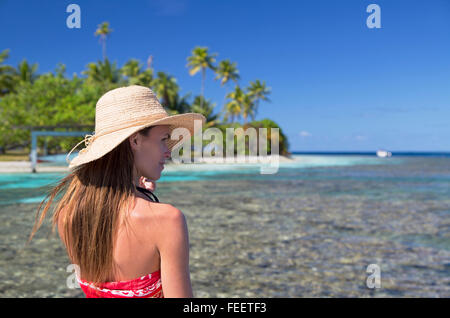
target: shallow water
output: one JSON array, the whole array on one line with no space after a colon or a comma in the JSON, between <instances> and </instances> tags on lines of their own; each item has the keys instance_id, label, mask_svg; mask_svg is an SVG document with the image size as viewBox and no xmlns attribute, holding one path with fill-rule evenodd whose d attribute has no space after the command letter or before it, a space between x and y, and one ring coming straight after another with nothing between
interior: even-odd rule
<instances>
[{"instance_id":1,"label":"shallow water","mask_svg":"<svg viewBox=\"0 0 450 318\"><path fill-rule=\"evenodd\" d=\"M243 168L228 170L188 167L181 171L166 171L158 184L156 193L161 201L170 203L183 211L189 225L191 278L195 297L421 297L450 297L450 158L429 157L375 158L302 156L306 162L282 165L276 175L261 175L257 168ZM56 181L61 175L39 174L35 180L26 174L21 177L0 176L0 223L2 227L0 245L0 297L82 297L80 290L67 288L66 281L71 273L65 272L69 262L57 236L47 238L48 226L41 230L30 246L22 248L33 223L37 203L23 203L42 197L49 188L44 185ZM368 264L379 264L381 271L381 289L371 289L366 286Z\"/></svg>"}]
</instances>

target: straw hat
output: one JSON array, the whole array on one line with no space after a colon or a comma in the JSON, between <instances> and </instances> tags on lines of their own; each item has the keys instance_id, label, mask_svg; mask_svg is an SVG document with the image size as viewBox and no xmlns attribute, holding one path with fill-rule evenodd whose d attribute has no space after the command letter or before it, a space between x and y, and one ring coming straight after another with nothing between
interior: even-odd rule
<instances>
[{"instance_id":1,"label":"straw hat","mask_svg":"<svg viewBox=\"0 0 450 318\"><path fill-rule=\"evenodd\" d=\"M134 85L126 87L121 87L107 92L99 99L96 105L95 124L95 131L94 135L88 135L71 150L66 157L66 162L71 153L84 141L86 147L82 149L74 159L69 163L69 168L73 168L80 165L93 161L105 155L134 133L149 126L164 125L170 125L170 135L174 129L180 127L187 128L192 136L194 133L194 120L201 120L202 125L207 121L203 115L195 113L188 113L169 116L151 89L141 86ZM179 140L170 140L168 142L168 147L170 151Z\"/></svg>"}]
</instances>

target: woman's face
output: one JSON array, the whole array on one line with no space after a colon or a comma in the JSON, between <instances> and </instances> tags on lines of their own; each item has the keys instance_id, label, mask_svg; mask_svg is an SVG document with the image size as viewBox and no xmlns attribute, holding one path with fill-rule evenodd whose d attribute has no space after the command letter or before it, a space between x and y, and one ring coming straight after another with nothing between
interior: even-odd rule
<instances>
[{"instance_id":1,"label":"woman's face","mask_svg":"<svg viewBox=\"0 0 450 318\"><path fill-rule=\"evenodd\" d=\"M140 178L142 176L154 181L158 180L164 167L165 160L170 158L170 152L167 145L167 142L170 138L169 129L168 125L153 126L148 133L147 137L140 134L141 133L136 133L129 137L132 150L134 154L134 162L135 166L141 175L135 176L135 177Z\"/></svg>"}]
</instances>

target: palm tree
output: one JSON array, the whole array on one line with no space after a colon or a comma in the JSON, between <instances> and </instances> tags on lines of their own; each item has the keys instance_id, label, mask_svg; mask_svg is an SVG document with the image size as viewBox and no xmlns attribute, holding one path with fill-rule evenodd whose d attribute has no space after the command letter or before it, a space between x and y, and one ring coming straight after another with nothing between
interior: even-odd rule
<instances>
[{"instance_id":1,"label":"palm tree","mask_svg":"<svg viewBox=\"0 0 450 318\"><path fill-rule=\"evenodd\" d=\"M242 116L244 120L244 125L248 124L247 123L247 118L250 117L254 120L255 114L255 104L253 100L249 94L244 94L242 98Z\"/></svg>"},{"instance_id":2,"label":"palm tree","mask_svg":"<svg viewBox=\"0 0 450 318\"><path fill-rule=\"evenodd\" d=\"M117 63L115 61L112 65L107 58L104 62L100 61L96 63L89 63L86 70L81 73L87 76L87 81L91 83L98 83L104 85L113 84L117 84L122 82L121 74L121 70L117 67Z\"/></svg>"},{"instance_id":3,"label":"palm tree","mask_svg":"<svg viewBox=\"0 0 450 318\"><path fill-rule=\"evenodd\" d=\"M231 123L233 123L236 119L240 120L239 119L241 112L241 107L238 103L233 100L231 101L225 105L226 109L226 112L223 118L224 122L228 122L228 121L231 116Z\"/></svg>"},{"instance_id":4,"label":"palm tree","mask_svg":"<svg viewBox=\"0 0 450 318\"><path fill-rule=\"evenodd\" d=\"M142 86L151 87L153 80L153 70L151 69L147 69L139 73L139 74L135 79L134 77L130 83L131 84L140 85Z\"/></svg>"},{"instance_id":5,"label":"palm tree","mask_svg":"<svg viewBox=\"0 0 450 318\"><path fill-rule=\"evenodd\" d=\"M217 114L213 114L213 109L214 111L215 104L210 101L211 100L207 100L201 101L205 97L200 96L196 96L192 104L191 109L192 112L199 113L205 116L206 120L206 127L210 127L215 125L219 116Z\"/></svg>"},{"instance_id":6,"label":"palm tree","mask_svg":"<svg viewBox=\"0 0 450 318\"><path fill-rule=\"evenodd\" d=\"M37 73L38 65L37 63L32 64L32 65L27 62L25 58L19 64L16 71L15 72L16 79L19 81L28 82L32 83L38 77Z\"/></svg>"},{"instance_id":7,"label":"palm tree","mask_svg":"<svg viewBox=\"0 0 450 318\"><path fill-rule=\"evenodd\" d=\"M235 119L238 119L242 113L243 109L244 101L244 93L240 87L236 86L234 91L230 92L227 96L227 98L231 100L229 102L225 104L225 107L223 111L225 113L224 116L224 121L227 122L229 117L231 117L231 122L233 123Z\"/></svg>"},{"instance_id":8,"label":"palm tree","mask_svg":"<svg viewBox=\"0 0 450 318\"><path fill-rule=\"evenodd\" d=\"M215 56L217 56L217 53L209 54L207 47L195 47L192 51L192 55L187 58L188 62L187 66L189 69L189 74L192 76L201 71L202 75L201 96L204 97L204 91L206 72L207 69L215 70L214 62L215 64ZM203 99L200 101L203 102Z\"/></svg>"},{"instance_id":9,"label":"palm tree","mask_svg":"<svg viewBox=\"0 0 450 318\"><path fill-rule=\"evenodd\" d=\"M0 53L0 64L4 62L8 57L9 59L9 49L6 49Z\"/></svg>"},{"instance_id":10,"label":"palm tree","mask_svg":"<svg viewBox=\"0 0 450 318\"><path fill-rule=\"evenodd\" d=\"M103 59L106 60L106 40L109 35L110 34L111 34L113 30L109 28L109 22L103 22L99 25L98 26L96 32L93 34L96 36L100 36L100 41L102 44Z\"/></svg>"},{"instance_id":11,"label":"palm tree","mask_svg":"<svg viewBox=\"0 0 450 318\"><path fill-rule=\"evenodd\" d=\"M14 67L13 67L9 65L4 65L3 63L9 56L9 50L7 49L0 53L0 97L5 95L13 91L14 89L14 77L15 71Z\"/></svg>"},{"instance_id":12,"label":"palm tree","mask_svg":"<svg viewBox=\"0 0 450 318\"><path fill-rule=\"evenodd\" d=\"M236 84L240 77L237 69L237 65L235 62L231 63L228 59L226 60L220 61L220 62L216 70L216 75L215 80L220 80L221 87L227 84L230 80L235 82ZM224 104L225 104L226 97L228 93L227 91L225 92L223 105Z\"/></svg>"},{"instance_id":13,"label":"palm tree","mask_svg":"<svg viewBox=\"0 0 450 318\"><path fill-rule=\"evenodd\" d=\"M124 76L131 77L136 77L140 74L142 65L141 64L139 60L135 59L131 59L122 67L121 71Z\"/></svg>"},{"instance_id":14,"label":"palm tree","mask_svg":"<svg viewBox=\"0 0 450 318\"><path fill-rule=\"evenodd\" d=\"M254 102L255 106L254 107L254 113L256 114L257 112L260 100L266 101L270 102L270 101L267 96L268 95L270 94L270 88L267 88L264 80L262 83L258 80L254 81L256 82L250 82L250 86L247 88L248 94Z\"/></svg>"},{"instance_id":15,"label":"palm tree","mask_svg":"<svg viewBox=\"0 0 450 318\"><path fill-rule=\"evenodd\" d=\"M133 85L140 85L150 87L153 79L153 70L149 68L143 71L142 69L142 65L139 60L134 59L130 59L121 69L122 75L127 76L128 84Z\"/></svg>"},{"instance_id":16,"label":"palm tree","mask_svg":"<svg viewBox=\"0 0 450 318\"><path fill-rule=\"evenodd\" d=\"M156 78L152 82L152 87L156 94L161 100L161 104L168 109L170 109L178 93L179 89L178 85L175 78L163 72L158 72Z\"/></svg>"},{"instance_id":17,"label":"palm tree","mask_svg":"<svg viewBox=\"0 0 450 318\"><path fill-rule=\"evenodd\" d=\"M154 56L150 55L147 60L147 68L150 69L152 68L153 57Z\"/></svg>"},{"instance_id":18,"label":"palm tree","mask_svg":"<svg viewBox=\"0 0 450 318\"><path fill-rule=\"evenodd\" d=\"M185 95L182 98L178 93L173 97L173 101L170 103L168 108L171 115L186 113L191 111L191 106L188 101L188 98L189 100L191 94L189 93Z\"/></svg>"},{"instance_id":19,"label":"palm tree","mask_svg":"<svg viewBox=\"0 0 450 318\"><path fill-rule=\"evenodd\" d=\"M215 80L221 79L220 85L221 83L221 87L231 80L235 82L237 85L237 81L240 77L239 73L237 69L237 63L235 62L231 62L227 59L228 60L223 60L221 61L216 69L216 76Z\"/></svg>"}]
</instances>

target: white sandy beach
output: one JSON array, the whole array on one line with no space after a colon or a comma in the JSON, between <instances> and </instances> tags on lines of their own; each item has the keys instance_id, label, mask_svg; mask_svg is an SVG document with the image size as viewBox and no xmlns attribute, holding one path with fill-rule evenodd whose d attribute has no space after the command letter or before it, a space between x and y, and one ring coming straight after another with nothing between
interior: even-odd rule
<instances>
[{"instance_id":1,"label":"white sandy beach","mask_svg":"<svg viewBox=\"0 0 450 318\"><path fill-rule=\"evenodd\" d=\"M170 162L165 165L165 170L170 171L189 169L196 167L200 167L206 164L211 165L244 165L276 163L278 159L278 163L287 163L296 162L297 160L283 156L267 156L265 157L237 157L225 159L220 162L219 163L215 157L210 158L206 157L202 158L200 162L179 164ZM0 162L0 173L30 173L32 169L30 161L9 161L5 162ZM36 167L37 173L42 172L68 172L69 170L68 166L41 164L38 163Z\"/></svg>"}]
</instances>

